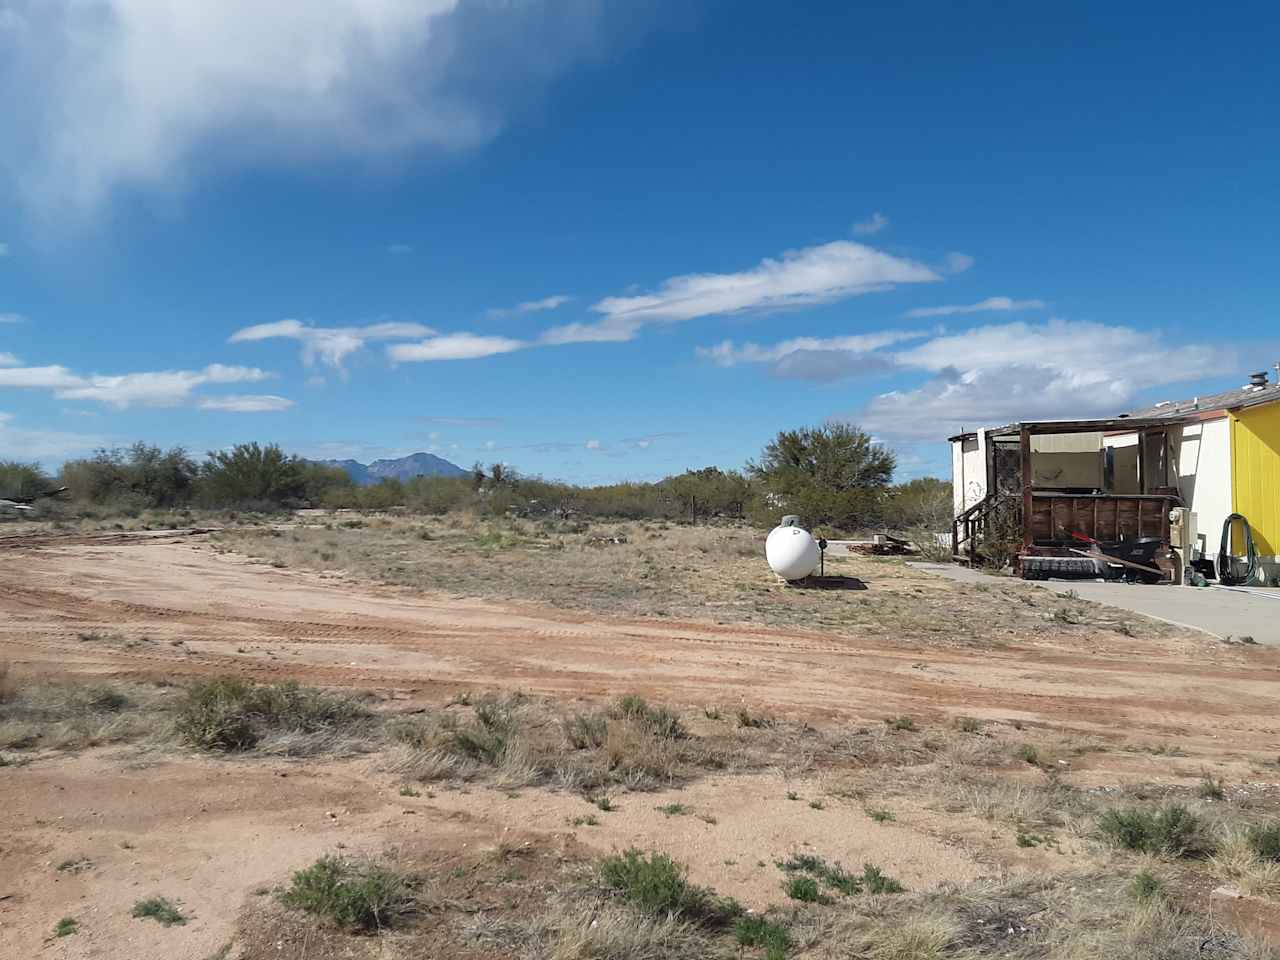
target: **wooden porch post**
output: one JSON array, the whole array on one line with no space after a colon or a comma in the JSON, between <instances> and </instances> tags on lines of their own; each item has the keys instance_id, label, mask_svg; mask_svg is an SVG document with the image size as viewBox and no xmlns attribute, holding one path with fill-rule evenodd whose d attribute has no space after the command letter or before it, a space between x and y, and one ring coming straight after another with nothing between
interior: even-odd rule
<instances>
[{"instance_id":1,"label":"wooden porch post","mask_svg":"<svg viewBox=\"0 0 1280 960\"><path fill-rule=\"evenodd\" d=\"M1022 477L1022 507L1023 553L1027 553L1033 542L1032 530L1033 486L1033 473L1031 459L1031 435L1027 426L1023 423L1020 427L1020 462Z\"/></svg>"}]
</instances>

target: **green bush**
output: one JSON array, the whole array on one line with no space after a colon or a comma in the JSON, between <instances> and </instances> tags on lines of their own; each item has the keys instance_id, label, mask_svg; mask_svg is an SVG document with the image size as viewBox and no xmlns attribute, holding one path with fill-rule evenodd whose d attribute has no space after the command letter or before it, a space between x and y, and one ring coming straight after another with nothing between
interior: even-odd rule
<instances>
[{"instance_id":1,"label":"green bush","mask_svg":"<svg viewBox=\"0 0 1280 960\"><path fill-rule=\"evenodd\" d=\"M1247 828L1246 835L1247 841L1250 847L1260 859L1270 861L1280 861L1280 820L1264 824L1254 824Z\"/></svg>"},{"instance_id":2,"label":"green bush","mask_svg":"<svg viewBox=\"0 0 1280 960\"><path fill-rule=\"evenodd\" d=\"M760 916L748 916L737 919L734 930L735 938L740 947L765 947L765 960L784 960L787 951L791 944L791 938L786 926L771 922Z\"/></svg>"},{"instance_id":3,"label":"green bush","mask_svg":"<svg viewBox=\"0 0 1280 960\"><path fill-rule=\"evenodd\" d=\"M802 902L826 904L832 902L831 898L822 893L817 881L814 877L799 875L792 875L785 880L783 886L784 891L789 898Z\"/></svg>"},{"instance_id":4,"label":"green bush","mask_svg":"<svg viewBox=\"0 0 1280 960\"><path fill-rule=\"evenodd\" d=\"M644 698L633 695L621 697L616 706L616 712L619 716L638 721L656 738L674 740L687 737L687 732L678 717L667 708L650 706Z\"/></svg>"},{"instance_id":5,"label":"green bush","mask_svg":"<svg viewBox=\"0 0 1280 960\"><path fill-rule=\"evenodd\" d=\"M1103 836L1114 844L1126 849L1171 857L1193 856L1206 852L1206 844L1201 823L1198 817L1184 806L1177 804L1170 804L1157 809L1133 808L1108 810L1099 818L1098 827Z\"/></svg>"},{"instance_id":6,"label":"green bush","mask_svg":"<svg viewBox=\"0 0 1280 960\"><path fill-rule=\"evenodd\" d=\"M165 898L157 896L138 901L133 907L131 915L135 918L154 919L163 926L168 927L178 925L185 925L187 918L180 912L175 904Z\"/></svg>"},{"instance_id":7,"label":"green bush","mask_svg":"<svg viewBox=\"0 0 1280 960\"><path fill-rule=\"evenodd\" d=\"M669 915L710 924L721 924L741 914L741 907L732 900L718 897L711 889L690 884L686 877L687 869L664 854L653 852L647 855L632 847L623 853L606 857L599 868L603 882L644 911L655 916Z\"/></svg>"},{"instance_id":8,"label":"green bush","mask_svg":"<svg viewBox=\"0 0 1280 960\"><path fill-rule=\"evenodd\" d=\"M343 929L367 932L378 931L393 926L411 912L413 897L410 887L404 877L379 865L326 856L307 868L295 872L290 885L279 897L284 904L319 917Z\"/></svg>"},{"instance_id":9,"label":"green bush","mask_svg":"<svg viewBox=\"0 0 1280 960\"><path fill-rule=\"evenodd\" d=\"M367 711L353 699L302 686L293 681L270 685L256 685L233 678L221 678L197 683L189 687L178 709L176 728L181 738L202 749L230 752L252 749L266 732L293 731L309 733L346 727L366 719Z\"/></svg>"}]
</instances>

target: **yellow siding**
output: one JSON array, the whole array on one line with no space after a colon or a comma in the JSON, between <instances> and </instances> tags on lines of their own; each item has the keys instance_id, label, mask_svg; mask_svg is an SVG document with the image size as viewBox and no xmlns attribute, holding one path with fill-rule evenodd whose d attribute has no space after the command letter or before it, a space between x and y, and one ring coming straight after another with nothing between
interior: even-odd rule
<instances>
[{"instance_id":1,"label":"yellow siding","mask_svg":"<svg viewBox=\"0 0 1280 960\"><path fill-rule=\"evenodd\" d=\"M1258 553L1263 556L1280 555L1280 404L1268 404L1234 413L1231 420L1234 511L1245 516L1251 526Z\"/></svg>"}]
</instances>

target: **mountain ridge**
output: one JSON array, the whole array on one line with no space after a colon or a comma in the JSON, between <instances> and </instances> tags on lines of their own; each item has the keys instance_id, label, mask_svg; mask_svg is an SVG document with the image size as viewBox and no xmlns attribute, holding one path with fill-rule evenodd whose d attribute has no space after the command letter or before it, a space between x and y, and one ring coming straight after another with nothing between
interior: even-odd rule
<instances>
[{"instance_id":1,"label":"mountain ridge","mask_svg":"<svg viewBox=\"0 0 1280 960\"><path fill-rule=\"evenodd\" d=\"M356 484L363 486L373 485L384 480L395 479L404 482L419 476L443 476L452 477L465 476L468 471L440 457L424 452L418 452L398 458L381 458L365 464L353 459L334 459L313 461L323 465L343 469Z\"/></svg>"}]
</instances>

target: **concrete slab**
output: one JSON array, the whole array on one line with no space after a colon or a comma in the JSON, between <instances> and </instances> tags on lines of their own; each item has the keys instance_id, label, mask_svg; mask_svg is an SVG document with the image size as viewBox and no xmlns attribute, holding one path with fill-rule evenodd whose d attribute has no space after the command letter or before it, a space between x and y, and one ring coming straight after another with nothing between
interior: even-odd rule
<instances>
[{"instance_id":1,"label":"concrete slab","mask_svg":"<svg viewBox=\"0 0 1280 960\"><path fill-rule=\"evenodd\" d=\"M1200 588L1166 585L1145 585L1116 582L1051 580L1026 582L1057 592L1073 590L1083 599L1112 606L1181 626L1202 631L1222 639L1250 637L1259 644L1280 646L1280 588L1230 588L1215 586ZM992 583L994 575L952 564L911 562L912 567L967 583Z\"/></svg>"}]
</instances>

